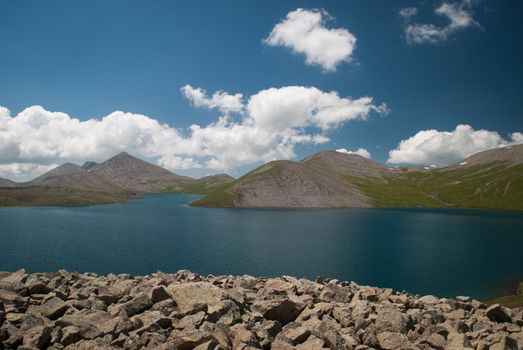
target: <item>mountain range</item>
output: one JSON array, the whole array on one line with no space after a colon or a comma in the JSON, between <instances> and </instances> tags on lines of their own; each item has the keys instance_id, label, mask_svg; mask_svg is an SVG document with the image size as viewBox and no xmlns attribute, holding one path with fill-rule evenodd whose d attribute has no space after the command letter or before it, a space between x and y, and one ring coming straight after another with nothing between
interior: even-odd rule
<instances>
[{"instance_id":1,"label":"mountain range","mask_svg":"<svg viewBox=\"0 0 523 350\"><path fill-rule=\"evenodd\" d=\"M179 175L123 152L101 163L88 162L81 166L69 163L64 164L28 182L18 183L0 177L0 205L82 205L112 203L141 197L147 193L168 192L204 194L202 198L191 204L195 206L261 208L332 208L397 207L443 207L523 209L523 145L515 145L477 153L462 161L444 168L418 167L406 167L390 168L358 155L329 151L321 152L297 161L278 160L265 164L237 179L225 174L212 175L197 179Z\"/></svg>"},{"instance_id":2,"label":"mountain range","mask_svg":"<svg viewBox=\"0 0 523 350\"><path fill-rule=\"evenodd\" d=\"M523 144L485 151L478 153L458 163L442 168L420 167L410 167L388 168L383 165L357 155L330 151L317 153L298 162L288 161L276 161L268 163L213 191L203 198L193 203L195 205L217 207L267 207L320 208L355 207L443 207L523 209Z\"/></svg>"},{"instance_id":3,"label":"mountain range","mask_svg":"<svg viewBox=\"0 0 523 350\"><path fill-rule=\"evenodd\" d=\"M81 166L69 163L63 164L28 182L18 183L4 179L0 179L0 205L80 205L114 203L141 197L145 194L159 192L183 192L187 188L192 188L194 193L203 193L208 188L234 180L227 175L223 174L210 176L200 179L194 179L176 174L165 169L132 156L125 152L121 153L99 164L94 162L88 162Z\"/></svg>"}]
</instances>

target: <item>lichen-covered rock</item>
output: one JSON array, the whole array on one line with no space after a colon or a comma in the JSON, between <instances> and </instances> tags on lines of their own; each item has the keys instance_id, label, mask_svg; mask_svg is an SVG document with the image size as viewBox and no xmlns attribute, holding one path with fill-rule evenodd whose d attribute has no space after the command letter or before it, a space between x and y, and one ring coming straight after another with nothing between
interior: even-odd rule
<instances>
[{"instance_id":1,"label":"lichen-covered rock","mask_svg":"<svg viewBox=\"0 0 523 350\"><path fill-rule=\"evenodd\" d=\"M64 301L56 297L52 297L44 302L40 307L40 311L42 315L52 320L56 319L63 315L69 307Z\"/></svg>"},{"instance_id":2,"label":"lichen-covered rock","mask_svg":"<svg viewBox=\"0 0 523 350\"><path fill-rule=\"evenodd\" d=\"M446 350L469 349L523 349L523 309L509 309L496 305L490 307L469 297L461 296L454 299L446 299L428 295L420 297L388 289L377 288L329 279L319 279L312 281L286 276L279 278L258 278L250 276L203 276L187 271L181 271L175 274L156 273L148 276L79 274L62 270L56 273L26 274L24 270L13 273L0 272L0 349L29 349L46 348L53 349L196 349L200 350L237 349L350 349L359 350L382 349L437 349Z\"/></svg>"}]
</instances>

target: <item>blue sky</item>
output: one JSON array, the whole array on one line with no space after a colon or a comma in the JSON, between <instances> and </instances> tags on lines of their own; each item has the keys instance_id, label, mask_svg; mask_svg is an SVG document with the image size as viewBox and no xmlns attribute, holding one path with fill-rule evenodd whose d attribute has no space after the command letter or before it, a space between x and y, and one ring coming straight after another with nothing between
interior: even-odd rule
<instances>
[{"instance_id":1,"label":"blue sky","mask_svg":"<svg viewBox=\"0 0 523 350\"><path fill-rule=\"evenodd\" d=\"M0 154L0 177L26 179L65 161L100 160L119 149L129 151L180 173L196 176L225 171L238 175L270 159L283 158L299 159L311 153L326 149L366 150L374 160L381 162L445 165L480 150L523 141L522 131L523 25L519 17L523 9L522 1L469 0L455 1L215 1L0 1L0 107ZM321 57L329 48L301 53L299 46L306 39L278 32L279 40L266 40L279 23L290 25L288 14L296 13L298 25L304 14L322 17L315 29L337 30L356 39L351 54L336 62L334 68L306 62L308 55L317 54ZM314 114L318 108L352 108L351 102L366 96L373 98L367 110L355 116L349 112L327 125ZM306 120L291 122L296 116L291 108L282 113L277 103L306 97L317 98L321 106L312 105ZM217 91L233 95L242 93L243 110L230 112L210 105L210 97ZM274 123L263 132L276 132L274 125L283 122L293 130L292 142L286 130L270 144L260 145L264 136L248 128L263 123ZM207 91L204 102L183 94L180 89L187 85ZM115 111L128 112L95 127L77 123L94 119L98 122ZM271 103L262 113L249 108L249 100L256 95L259 106ZM193 137L192 123L207 131L202 135ZM216 126L218 117L228 114L228 125ZM222 144L242 132L246 135L227 145ZM166 124L168 128L148 125L153 121ZM259 93L273 88L273 97ZM132 118L137 114L147 116L147 120ZM327 97L329 92L335 92L338 100ZM284 89L291 86L304 88L299 90ZM50 112L61 112L67 114L57 116ZM400 148L400 141L410 140ZM456 129L461 123L469 126ZM129 128L130 135L122 135Z\"/></svg>"}]
</instances>

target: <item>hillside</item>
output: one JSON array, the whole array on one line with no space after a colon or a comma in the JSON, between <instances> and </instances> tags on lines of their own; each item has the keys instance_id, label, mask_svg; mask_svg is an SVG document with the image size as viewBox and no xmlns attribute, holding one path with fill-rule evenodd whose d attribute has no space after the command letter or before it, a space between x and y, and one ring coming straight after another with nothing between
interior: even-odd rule
<instances>
[{"instance_id":1,"label":"hillside","mask_svg":"<svg viewBox=\"0 0 523 350\"><path fill-rule=\"evenodd\" d=\"M479 153L446 168L437 169L418 167L403 167L392 170L360 156L334 152L321 152L306 158L300 162L272 162L262 166L234 182L218 189L193 204L201 206L224 207L392 207L446 207L514 209L523 210L523 144L486 151Z\"/></svg>"},{"instance_id":2,"label":"hillside","mask_svg":"<svg viewBox=\"0 0 523 350\"><path fill-rule=\"evenodd\" d=\"M203 199L193 203L197 205L214 206L239 207L308 208L345 207L369 207L368 200L359 190L339 176L313 167L306 164L289 161L274 161L256 169L234 182L226 185L213 192Z\"/></svg>"},{"instance_id":3,"label":"hillside","mask_svg":"<svg viewBox=\"0 0 523 350\"><path fill-rule=\"evenodd\" d=\"M19 183L4 179L0 179L0 206L29 205L84 205L114 203L140 197L147 193L160 192L174 192L203 194L234 179L228 175L224 174L213 175L198 179L178 175L167 170L122 152L100 164L93 162L87 162L80 166L69 163L63 164L41 175L29 182Z\"/></svg>"},{"instance_id":4,"label":"hillside","mask_svg":"<svg viewBox=\"0 0 523 350\"><path fill-rule=\"evenodd\" d=\"M13 187L17 184L15 182L8 179L2 178L0 178L0 187Z\"/></svg>"},{"instance_id":5,"label":"hillside","mask_svg":"<svg viewBox=\"0 0 523 350\"><path fill-rule=\"evenodd\" d=\"M135 191L148 192L157 192L162 190L168 186L183 181L191 180L189 178L175 174L165 169L134 157L125 152L119 154L88 170L89 174L95 175L105 179L115 184L124 189Z\"/></svg>"}]
</instances>

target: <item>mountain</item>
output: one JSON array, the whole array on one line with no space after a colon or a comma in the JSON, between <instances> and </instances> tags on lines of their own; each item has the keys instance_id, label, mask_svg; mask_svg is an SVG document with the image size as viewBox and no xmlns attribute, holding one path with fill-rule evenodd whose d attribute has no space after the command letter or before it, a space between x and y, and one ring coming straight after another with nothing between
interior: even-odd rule
<instances>
[{"instance_id":1,"label":"mountain","mask_svg":"<svg viewBox=\"0 0 523 350\"><path fill-rule=\"evenodd\" d=\"M91 161L87 161L89 162L85 162L81 167L82 168L85 170L88 170L98 165L98 163Z\"/></svg>"},{"instance_id":2,"label":"mountain","mask_svg":"<svg viewBox=\"0 0 523 350\"><path fill-rule=\"evenodd\" d=\"M58 177L64 176L68 176L73 174L80 173L85 170L77 165L70 163L65 163L49 171L30 181L31 184L42 184L51 179Z\"/></svg>"},{"instance_id":3,"label":"mountain","mask_svg":"<svg viewBox=\"0 0 523 350\"><path fill-rule=\"evenodd\" d=\"M86 191L114 193L124 193L128 191L117 184L97 174L92 173L77 165L69 163L65 163L49 171L27 183L22 184L23 187L32 186L45 186L58 189L62 189Z\"/></svg>"},{"instance_id":4,"label":"mountain","mask_svg":"<svg viewBox=\"0 0 523 350\"><path fill-rule=\"evenodd\" d=\"M88 170L89 175L95 175L115 184L124 189L135 191L148 192L155 192L160 191L169 186L185 181L191 180L191 178L175 174L165 169L134 157L125 152L119 154Z\"/></svg>"},{"instance_id":5,"label":"mountain","mask_svg":"<svg viewBox=\"0 0 523 350\"><path fill-rule=\"evenodd\" d=\"M443 207L523 209L523 144L481 152L451 166L439 169L424 167L403 167L395 169L389 169L382 165L357 155L352 155L336 152L321 152L306 158L300 162L282 161L271 162L258 168L235 181L217 188L205 197L193 203L195 205L217 207L286 207L290 208L319 207Z\"/></svg>"},{"instance_id":6,"label":"mountain","mask_svg":"<svg viewBox=\"0 0 523 350\"><path fill-rule=\"evenodd\" d=\"M13 187L17 184L15 182L8 179L2 178L0 178L0 187Z\"/></svg>"},{"instance_id":7,"label":"mountain","mask_svg":"<svg viewBox=\"0 0 523 350\"><path fill-rule=\"evenodd\" d=\"M254 170L236 181L225 185L195 203L196 205L237 207L308 208L341 207L368 207L369 203L367 198L354 186L347 181L343 177L330 172L326 169L319 169L302 162L282 161L273 161Z\"/></svg>"},{"instance_id":8,"label":"mountain","mask_svg":"<svg viewBox=\"0 0 523 350\"><path fill-rule=\"evenodd\" d=\"M369 177L382 178L388 170L388 168L376 162L355 154L349 154L333 151L323 151L308 157L302 160L301 163L319 169L323 169L332 173L344 176Z\"/></svg>"},{"instance_id":9,"label":"mountain","mask_svg":"<svg viewBox=\"0 0 523 350\"><path fill-rule=\"evenodd\" d=\"M179 182L172 186L169 186L164 189L164 192L190 193L193 194L206 194L214 190L235 180L236 179L227 174L217 174L215 175L211 175L196 179L189 178L185 180Z\"/></svg>"}]
</instances>

